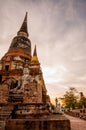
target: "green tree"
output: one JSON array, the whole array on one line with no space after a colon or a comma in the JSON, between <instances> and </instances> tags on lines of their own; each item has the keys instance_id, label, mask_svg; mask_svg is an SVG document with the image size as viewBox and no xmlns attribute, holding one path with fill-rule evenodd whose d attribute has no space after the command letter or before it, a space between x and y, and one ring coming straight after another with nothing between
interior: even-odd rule
<instances>
[{"instance_id":1,"label":"green tree","mask_svg":"<svg viewBox=\"0 0 86 130\"><path fill-rule=\"evenodd\" d=\"M74 87L70 87L68 91L66 91L66 92L61 99L61 100L63 103L64 107L69 109L70 111L70 108L75 109L75 108L77 105L77 96L76 95L77 91Z\"/></svg>"},{"instance_id":2,"label":"green tree","mask_svg":"<svg viewBox=\"0 0 86 130\"><path fill-rule=\"evenodd\" d=\"M80 92L80 99L78 103L78 107L81 108L85 108L86 106L86 98L83 93L84 92Z\"/></svg>"}]
</instances>

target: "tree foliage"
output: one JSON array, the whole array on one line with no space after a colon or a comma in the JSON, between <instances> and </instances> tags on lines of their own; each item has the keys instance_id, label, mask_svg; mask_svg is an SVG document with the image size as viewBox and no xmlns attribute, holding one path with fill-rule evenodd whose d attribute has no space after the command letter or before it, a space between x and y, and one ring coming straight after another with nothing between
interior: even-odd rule
<instances>
[{"instance_id":1,"label":"tree foliage","mask_svg":"<svg viewBox=\"0 0 86 130\"><path fill-rule=\"evenodd\" d=\"M74 87L70 87L68 91L66 91L66 92L61 99L65 108L69 108L70 110L70 108L75 109L77 103L77 99L76 92L77 92L75 88Z\"/></svg>"},{"instance_id":2,"label":"tree foliage","mask_svg":"<svg viewBox=\"0 0 86 130\"><path fill-rule=\"evenodd\" d=\"M86 97L84 97L83 92L80 92L80 100L78 102L78 108L82 108L86 107Z\"/></svg>"}]
</instances>

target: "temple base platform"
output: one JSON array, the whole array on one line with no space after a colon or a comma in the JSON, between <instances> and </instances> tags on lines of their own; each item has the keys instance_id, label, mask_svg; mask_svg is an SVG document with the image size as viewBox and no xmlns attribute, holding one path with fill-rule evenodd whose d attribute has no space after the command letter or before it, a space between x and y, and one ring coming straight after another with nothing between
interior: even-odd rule
<instances>
[{"instance_id":1,"label":"temple base platform","mask_svg":"<svg viewBox=\"0 0 86 130\"><path fill-rule=\"evenodd\" d=\"M43 117L38 118L40 117L38 117L26 119L10 119L7 121L6 122L5 126L5 130L71 130L70 125L70 121L63 115L55 114L57 115L50 115Z\"/></svg>"}]
</instances>

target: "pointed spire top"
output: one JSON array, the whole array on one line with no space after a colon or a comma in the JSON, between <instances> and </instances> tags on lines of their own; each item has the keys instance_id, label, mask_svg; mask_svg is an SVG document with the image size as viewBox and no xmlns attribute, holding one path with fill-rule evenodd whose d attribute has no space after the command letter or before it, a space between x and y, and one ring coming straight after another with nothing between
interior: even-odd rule
<instances>
[{"instance_id":1,"label":"pointed spire top","mask_svg":"<svg viewBox=\"0 0 86 130\"><path fill-rule=\"evenodd\" d=\"M31 62L40 62L38 60L36 48L36 44L35 46L32 59L31 58Z\"/></svg>"},{"instance_id":2,"label":"pointed spire top","mask_svg":"<svg viewBox=\"0 0 86 130\"><path fill-rule=\"evenodd\" d=\"M27 22L27 16L28 12L27 11L24 19L24 20L20 29L17 34L17 35L21 35L28 36L29 34L28 35Z\"/></svg>"},{"instance_id":3,"label":"pointed spire top","mask_svg":"<svg viewBox=\"0 0 86 130\"><path fill-rule=\"evenodd\" d=\"M27 11L24 19L25 22L27 22L27 17L28 13Z\"/></svg>"},{"instance_id":4,"label":"pointed spire top","mask_svg":"<svg viewBox=\"0 0 86 130\"><path fill-rule=\"evenodd\" d=\"M36 45L35 46L33 56L37 56Z\"/></svg>"}]
</instances>

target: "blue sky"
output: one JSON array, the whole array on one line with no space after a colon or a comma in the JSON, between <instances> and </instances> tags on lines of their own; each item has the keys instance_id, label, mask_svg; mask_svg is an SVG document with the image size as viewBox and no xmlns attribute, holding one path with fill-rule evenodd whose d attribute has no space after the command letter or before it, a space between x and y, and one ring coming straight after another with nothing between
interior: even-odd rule
<instances>
[{"instance_id":1,"label":"blue sky","mask_svg":"<svg viewBox=\"0 0 86 130\"><path fill-rule=\"evenodd\" d=\"M37 45L37 49L39 60L41 64L42 69L46 86L48 93L51 97L52 98L58 97L63 95L67 89L71 86L75 87L78 91L83 91L86 96L86 0L4 0L0 2L0 51L0 57L2 57L7 51L10 45L13 38L17 33L20 28L21 25L25 15L26 11L28 12L28 27L29 37L31 41L32 45L32 53L33 51L35 43Z\"/></svg>"}]
</instances>

